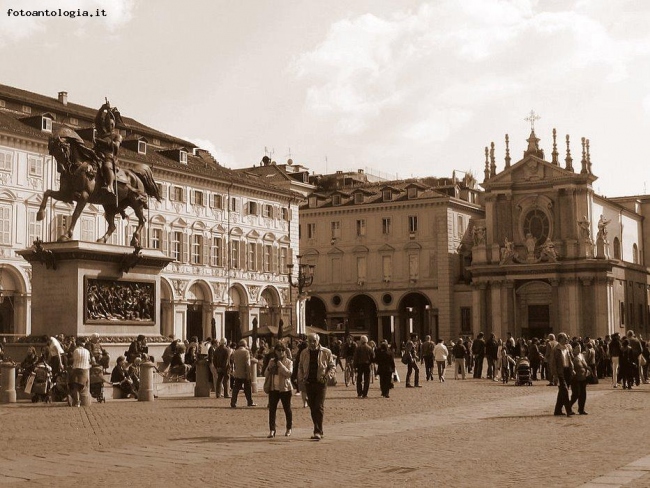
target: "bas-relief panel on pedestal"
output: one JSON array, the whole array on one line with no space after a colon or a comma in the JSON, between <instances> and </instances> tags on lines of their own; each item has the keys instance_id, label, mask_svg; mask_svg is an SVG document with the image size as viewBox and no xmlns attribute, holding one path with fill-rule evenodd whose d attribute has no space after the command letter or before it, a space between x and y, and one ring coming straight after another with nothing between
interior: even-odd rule
<instances>
[{"instance_id":1,"label":"bas-relief panel on pedestal","mask_svg":"<svg viewBox=\"0 0 650 488\"><path fill-rule=\"evenodd\" d=\"M84 322L88 324L111 324L115 325L142 324L155 324L155 284L151 282L121 281L95 279L86 277L84 285Z\"/></svg>"}]
</instances>

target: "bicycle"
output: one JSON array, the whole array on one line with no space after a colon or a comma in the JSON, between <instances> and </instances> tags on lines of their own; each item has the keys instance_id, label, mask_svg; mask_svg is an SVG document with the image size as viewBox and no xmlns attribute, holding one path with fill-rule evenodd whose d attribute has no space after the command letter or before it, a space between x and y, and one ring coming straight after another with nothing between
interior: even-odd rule
<instances>
[{"instance_id":1,"label":"bicycle","mask_svg":"<svg viewBox=\"0 0 650 488\"><path fill-rule=\"evenodd\" d=\"M352 359L346 359L346 364L344 374L345 387L349 386L350 382L353 386L355 384L354 373L354 371L352 363Z\"/></svg>"}]
</instances>

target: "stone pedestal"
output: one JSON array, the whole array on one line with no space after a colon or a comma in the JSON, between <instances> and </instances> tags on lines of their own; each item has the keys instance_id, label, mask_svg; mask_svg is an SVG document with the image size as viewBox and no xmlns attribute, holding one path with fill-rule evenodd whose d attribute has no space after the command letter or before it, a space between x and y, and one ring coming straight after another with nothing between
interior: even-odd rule
<instances>
[{"instance_id":1,"label":"stone pedestal","mask_svg":"<svg viewBox=\"0 0 650 488\"><path fill-rule=\"evenodd\" d=\"M158 251L146 249L138 251L130 247L78 241L43 243L39 246L17 252L32 265L32 335L51 335L58 334L87 336L93 333L110 336L160 335L160 272L172 260Z\"/></svg>"},{"instance_id":2,"label":"stone pedestal","mask_svg":"<svg viewBox=\"0 0 650 488\"><path fill-rule=\"evenodd\" d=\"M154 401L155 396L154 387L154 381L153 377L155 366L152 362L143 362L140 367L140 385L138 393L138 401L142 402L147 401Z\"/></svg>"}]
</instances>

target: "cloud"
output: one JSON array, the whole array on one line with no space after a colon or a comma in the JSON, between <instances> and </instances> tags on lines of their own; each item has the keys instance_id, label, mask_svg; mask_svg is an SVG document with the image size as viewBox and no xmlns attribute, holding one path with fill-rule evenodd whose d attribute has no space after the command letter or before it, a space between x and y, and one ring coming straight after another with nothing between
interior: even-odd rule
<instances>
[{"instance_id":1,"label":"cloud","mask_svg":"<svg viewBox=\"0 0 650 488\"><path fill-rule=\"evenodd\" d=\"M102 27L104 32L111 34L116 32L132 20L135 6L135 0L58 0L55 5L51 0L9 0L2 5L7 7L0 14L0 48L23 41L37 35L52 33L56 36L66 32L86 34L89 29L96 35L101 35L102 31L97 29L98 25ZM79 11L86 11L94 17L86 17L78 15ZM48 10L52 15L43 15ZM104 9L105 17L100 13ZM34 15L37 11L42 15ZM99 9L100 17L96 16ZM16 13L22 11L22 16Z\"/></svg>"},{"instance_id":2,"label":"cloud","mask_svg":"<svg viewBox=\"0 0 650 488\"><path fill-rule=\"evenodd\" d=\"M207 139L198 138L194 137L182 137L182 139L191 142L195 144L200 148L208 151L222 166L231 167L235 162L235 158L233 154L219 148L211 141Z\"/></svg>"},{"instance_id":3,"label":"cloud","mask_svg":"<svg viewBox=\"0 0 650 488\"><path fill-rule=\"evenodd\" d=\"M321 43L296 58L291 69L294 75L305 87L305 111L320 117L333 131L340 143L360 147L378 139L387 145L395 141L382 135L393 134L421 145L440 144L473 120L474 114L509 108L515 99L538 100L563 86L579 94L587 85L595 93L604 85L626 81L639 58L650 54L650 38L635 21L640 12L613 9L604 1L551 4L529 0L472 0L466 1L442 0L423 4L414 11L397 11L390 15L378 16L370 13L341 19L333 23ZM634 25L635 35L630 37L620 23Z\"/></svg>"}]
</instances>

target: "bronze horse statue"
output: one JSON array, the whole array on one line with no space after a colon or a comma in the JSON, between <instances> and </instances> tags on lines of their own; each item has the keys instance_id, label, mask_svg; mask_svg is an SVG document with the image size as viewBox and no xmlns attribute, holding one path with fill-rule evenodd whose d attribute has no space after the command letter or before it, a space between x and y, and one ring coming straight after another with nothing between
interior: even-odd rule
<instances>
[{"instance_id":1,"label":"bronze horse statue","mask_svg":"<svg viewBox=\"0 0 650 488\"><path fill-rule=\"evenodd\" d=\"M50 198L68 203L77 202L67 231L59 237L57 241L67 241L71 239L76 224L87 203L101 204L104 208L108 227L106 232L97 242L106 242L116 229L114 221L118 213L126 219L125 208L132 207L138 220L138 225L133 234L130 244L135 247L140 247L140 234L146 222L144 211L147 207L147 195L155 198L160 202L160 196L150 168L144 164L137 164L132 170L126 169L120 170L115 196L102 189L102 172L98 170L101 161L92 149L88 148L76 132L68 128L63 128L55 135L51 136L48 144L49 154L53 156L57 163L57 170L61 174L59 191L49 190L45 191L37 216L37 220L43 220L47 203Z\"/></svg>"}]
</instances>

